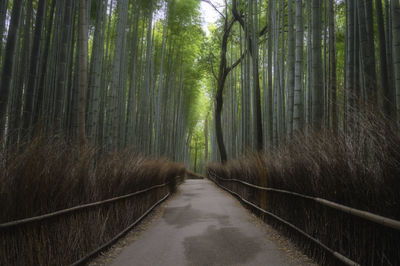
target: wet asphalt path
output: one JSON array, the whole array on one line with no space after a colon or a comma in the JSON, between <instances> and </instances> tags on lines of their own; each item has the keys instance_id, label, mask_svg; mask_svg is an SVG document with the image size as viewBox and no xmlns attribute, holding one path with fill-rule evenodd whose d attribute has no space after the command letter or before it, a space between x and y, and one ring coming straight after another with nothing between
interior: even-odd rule
<instances>
[{"instance_id":1,"label":"wet asphalt path","mask_svg":"<svg viewBox=\"0 0 400 266\"><path fill-rule=\"evenodd\" d=\"M241 207L237 201L219 189L208 180L187 180L181 187L182 193L169 202L162 217L156 221L134 242L125 248L122 252L114 261L112 265L177 265L278 265L292 265L285 252L279 250L275 243L271 242L260 229L251 221L252 217Z\"/></svg>"}]
</instances>

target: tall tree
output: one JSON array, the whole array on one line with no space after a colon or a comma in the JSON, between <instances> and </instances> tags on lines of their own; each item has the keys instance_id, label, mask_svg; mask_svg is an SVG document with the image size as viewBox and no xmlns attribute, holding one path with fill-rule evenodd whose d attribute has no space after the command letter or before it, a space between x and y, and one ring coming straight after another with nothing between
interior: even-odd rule
<instances>
[{"instance_id":1,"label":"tall tree","mask_svg":"<svg viewBox=\"0 0 400 266\"><path fill-rule=\"evenodd\" d=\"M167 13L165 21L164 21L162 37L161 54L160 71L159 75L158 88L157 102L156 109L156 119L155 124L156 122L155 131L156 132L155 139L155 150L156 148L155 154L162 155L162 150L161 152L160 148L162 145L162 136L163 132L161 130L161 120L162 114L161 116L161 111L164 111L161 107L162 100L164 100L163 103L165 103L166 91L165 93L163 84L164 76L164 64L165 58L166 40L168 32L167 30L168 18L168 12L169 5L168 5L166 13Z\"/></svg>"},{"instance_id":2,"label":"tall tree","mask_svg":"<svg viewBox=\"0 0 400 266\"><path fill-rule=\"evenodd\" d=\"M295 0L296 9L295 13L296 19L296 40L295 63L295 78L294 99L293 122L293 131L298 131L302 129L302 102L303 68L303 42L304 44L303 37L304 33L303 24L303 0Z\"/></svg>"},{"instance_id":3,"label":"tall tree","mask_svg":"<svg viewBox=\"0 0 400 266\"><path fill-rule=\"evenodd\" d=\"M237 8L237 0L232 0L232 13L234 17L240 24L244 31L248 49L252 59L253 81L255 117L254 124L255 122L256 146L258 151L262 151L263 147L263 137L261 109L261 99L259 75L259 63L258 40L259 36L265 34L265 30L268 28L263 29L259 35L257 28L253 22L252 25L247 25L243 19L243 17L239 12ZM250 0L249 3L250 10L252 10L256 0ZM255 21L251 13L249 16L252 22Z\"/></svg>"},{"instance_id":4,"label":"tall tree","mask_svg":"<svg viewBox=\"0 0 400 266\"><path fill-rule=\"evenodd\" d=\"M14 63L14 53L16 46L17 34L19 26L21 11L23 4L23 0L14 0L13 5L10 22L5 51L4 61L2 65L1 79L0 94L0 142L2 142L4 138L6 127L5 128L7 118L6 116L12 75L12 71Z\"/></svg>"},{"instance_id":5,"label":"tall tree","mask_svg":"<svg viewBox=\"0 0 400 266\"><path fill-rule=\"evenodd\" d=\"M380 108L383 112L386 117L389 118L391 117L391 112L392 108L391 106L393 102L390 96L390 89L388 71L387 58L385 29L383 13L382 2L377 0L375 3L376 14L378 30L379 43L380 77L380 88L381 92L380 102Z\"/></svg>"},{"instance_id":6,"label":"tall tree","mask_svg":"<svg viewBox=\"0 0 400 266\"><path fill-rule=\"evenodd\" d=\"M223 104L223 91L225 84L226 79L231 69L236 66L227 67L227 59L226 57L228 41L229 34L233 26L236 21L236 18L231 19L229 23L226 17L224 19L223 34L222 38L221 47L220 62L218 75L217 82L216 103L215 116L215 122L216 134L217 142L220 154L221 162L224 163L227 161L227 155L226 148L224 143L221 119L221 115Z\"/></svg>"},{"instance_id":7,"label":"tall tree","mask_svg":"<svg viewBox=\"0 0 400 266\"><path fill-rule=\"evenodd\" d=\"M48 19L46 28L45 45L44 43L43 55L40 61L40 67L38 84L36 92L33 99L34 103L32 108L33 110L33 120L32 124L36 126L41 118L42 120L43 112L43 101L45 85L46 75L48 67L48 61L49 53L51 42L51 38L53 26L53 22L55 14L55 7L56 1L52 1L50 10L48 15Z\"/></svg>"},{"instance_id":8,"label":"tall tree","mask_svg":"<svg viewBox=\"0 0 400 266\"><path fill-rule=\"evenodd\" d=\"M337 134L338 128L338 121L337 98L337 77L336 73L337 69L336 55L335 22L335 0L329 0L329 64L330 62L329 71L329 90L331 102L330 104L331 106L331 126L335 135Z\"/></svg>"},{"instance_id":9,"label":"tall tree","mask_svg":"<svg viewBox=\"0 0 400 266\"><path fill-rule=\"evenodd\" d=\"M8 144L11 146L18 146L18 139L20 131L20 128L22 97L24 89L27 86L28 68L30 56L29 55L31 35L31 19L33 11L33 5L32 0L26 1L25 22L23 33L23 43L21 49L21 56L19 56L19 73L14 73L20 77L20 78L16 80L16 83L13 90L13 98L10 104L9 112L9 116L8 131L10 132L8 140Z\"/></svg>"},{"instance_id":10,"label":"tall tree","mask_svg":"<svg viewBox=\"0 0 400 266\"><path fill-rule=\"evenodd\" d=\"M55 89L55 94L54 131L56 134L63 131L64 113L64 98L66 87L66 83L67 75L69 72L67 68L69 43L71 43L71 35L69 34L72 22L74 17L72 13L72 1L65 1L63 8L64 12L63 16L63 20L61 33L60 48L60 53L59 58L57 61L57 85Z\"/></svg>"},{"instance_id":11,"label":"tall tree","mask_svg":"<svg viewBox=\"0 0 400 266\"><path fill-rule=\"evenodd\" d=\"M399 0L392 0L391 5L392 15L391 13L392 21L392 37L393 35L392 43L393 49L392 47L393 57L394 73L394 77L396 92L397 117L398 124L400 124L400 4Z\"/></svg>"},{"instance_id":12,"label":"tall tree","mask_svg":"<svg viewBox=\"0 0 400 266\"><path fill-rule=\"evenodd\" d=\"M8 0L5 0L0 2L0 40L3 40L3 36L6 23L7 8L8 4ZM1 44L0 46L0 60L2 57L2 52L3 48ZM0 62L0 66L1 64L3 62Z\"/></svg>"},{"instance_id":13,"label":"tall tree","mask_svg":"<svg viewBox=\"0 0 400 266\"><path fill-rule=\"evenodd\" d=\"M288 53L288 58L287 63L288 67L287 76L287 93L288 97L287 102L287 131L289 139L292 135L293 128L294 108L295 72L295 48L294 25L293 2L294 1L290 0L288 2L288 49L287 47Z\"/></svg>"},{"instance_id":14,"label":"tall tree","mask_svg":"<svg viewBox=\"0 0 400 266\"><path fill-rule=\"evenodd\" d=\"M123 57L125 53L123 48L126 35L126 31L128 10L128 0L118 1L117 7L118 9L118 15L117 34L115 44L115 50L113 62L112 75L111 85L109 94L110 98L109 108L107 116L109 127L109 148L113 147L115 149L119 148L117 146L119 134L119 119L123 119L119 116L119 110L124 108L123 106L119 106L119 98L122 92L125 88L125 86L121 87L121 75L122 69L121 69Z\"/></svg>"},{"instance_id":15,"label":"tall tree","mask_svg":"<svg viewBox=\"0 0 400 266\"><path fill-rule=\"evenodd\" d=\"M322 18L321 17L321 0L312 0L312 74L311 82L312 92L312 120L314 129L318 130L322 128L323 118L324 114L323 105L323 83L322 68L321 31Z\"/></svg>"},{"instance_id":16,"label":"tall tree","mask_svg":"<svg viewBox=\"0 0 400 266\"><path fill-rule=\"evenodd\" d=\"M86 144L85 123L85 111L86 97L86 93L88 86L88 29L88 20L87 15L88 11L87 4L87 0L80 0L79 13L79 42L80 46L79 53L79 93L78 116L78 138L80 146L82 147Z\"/></svg>"},{"instance_id":17,"label":"tall tree","mask_svg":"<svg viewBox=\"0 0 400 266\"><path fill-rule=\"evenodd\" d=\"M357 11L359 30L359 34L356 36L360 39L361 57L363 70L362 74L363 82L363 87L365 87L365 93L367 97L367 100L371 107L375 108L377 101L377 87L376 78L375 61L373 40L374 36L373 30L371 25L373 20L373 16L369 13L372 13L372 7L368 4L372 0L357 0Z\"/></svg>"},{"instance_id":18,"label":"tall tree","mask_svg":"<svg viewBox=\"0 0 400 266\"><path fill-rule=\"evenodd\" d=\"M91 57L89 80L89 90L88 111L87 128L88 126L87 134L89 139L92 144L98 144L99 121L100 101L101 81L102 77L104 45L104 34L106 11L107 2L105 0L97 1L97 6L96 10L97 12L94 36L93 39L93 45Z\"/></svg>"},{"instance_id":19,"label":"tall tree","mask_svg":"<svg viewBox=\"0 0 400 266\"><path fill-rule=\"evenodd\" d=\"M36 16L35 26L35 30L33 40L30 65L29 70L29 77L26 89L24 96L24 104L22 120L22 136L27 142L30 139L32 122L31 120L33 113L34 96L36 81L37 69L41 39L43 27L42 27L45 10L46 0L39 0L38 5Z\"/></svg>"},{"instance_id":20,"label":"tall tree","mask_svg":"<svg viewBox=\"0 0 400 266\"><path fill-rule=\"evenodd\" d=\"M269 4L268 13L268 29L269 33L268 42L268 83L267 87L268 93L267 92L268 98L266 103L268 104L267 111L268 126L267 127L267 134L269 142L269 147L267 148L271 148L273 143L273 77L272 73L273 49L273 36L274 30L273 23L274 23L272 15L273 13L273 5Z\"/></svg>"}]
</instances>

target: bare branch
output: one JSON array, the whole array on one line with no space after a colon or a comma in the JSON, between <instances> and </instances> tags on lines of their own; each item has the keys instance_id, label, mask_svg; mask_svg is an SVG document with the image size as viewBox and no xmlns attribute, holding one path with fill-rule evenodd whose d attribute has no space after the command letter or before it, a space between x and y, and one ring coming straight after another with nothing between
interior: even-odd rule
<instances>
[{"instance_id":1,"label":"bare branch","mask_svg":"<svg viewBox=\"0 0 400 266\"><path fill-rule=\"evenodd\" d=\"M209 0L202 0L200 1L204 2L208 4L217 12L225 19L227 18L217 9L217 7Z\"/></svg>"},{"instance_id":2,"label":"bare branch","mask_svg":"<svg viewBox=\"0 0 400 266\"><path fill-rule=\"evenodd\" d=\"M234 0L232 2L232 13L236 20L238 21L242 28L245 33L245 36L249 45L249 47L252 47L252 40L248 33L247 33L248 31L244 20L242 16L243 15L239 13L237 9L237 2L238 1ZM251 56L253 56L252 53L252 49L249 50Z\"/></svg>"},{"instance_id":3,"label":"bare branch","mask_svg":"<svg viewBox=\"0 0 400 266\"><path fill-rule=\"evenodd\" d=\"M235 63L234 63L226 70L227 72L228 73L238 66L244 58L247 52L247 49Z\"/></svg>"},{"instance_id":4,"label":"bare branch","mask_svg":"<svg viewBox=\"0 0 400 266\"><path fill-rule=\"evenodd\" d=\"M261 37L269 31L269 28L267 24L266 27L265 25L261 31L260 30L259 37Z\"/></svg>"},{"instance_id":5,"label":"bare branch","mask_svg":"<svg viewBox=\"0 0 400 266\"><path fill-rule=\"evenodd\" d=\"M215 79L218 80L218 78L215 72L213 64L213 59L210 57L214 57L215 58L214 54L212 53L211 53L209 58L209 62L211 66L209 67L211 67L211 71Z\"/></svg>"}]
</instances>

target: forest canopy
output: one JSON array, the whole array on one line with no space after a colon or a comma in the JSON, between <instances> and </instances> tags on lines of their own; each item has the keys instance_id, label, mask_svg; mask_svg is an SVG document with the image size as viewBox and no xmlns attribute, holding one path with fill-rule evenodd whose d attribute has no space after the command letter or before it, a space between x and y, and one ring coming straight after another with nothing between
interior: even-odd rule
<instances>
[{"instance_id":1,"label":"forest canopy","mask_svg":"<svg viewBox=\"0 0 400 266\"><path fill-rule=\"evenodd\" d=\"M83 134L87 142L105 151L130 149L134 152L154 156L165 156L184 161L188 158L191 135L200 119L199 114L203 71L197 59L205 36L201 27L201 15L199 11L199 1L191 0L157 1L106 0L96 1L17 0L1 2L0 12L1 52L1 90L0 135L4 149L13 150L34 138L36 134L56 135L73 142L79 138L79 128L84 127ZM86 58L87 69L81 69L82 51ZM80 88L80 78L86 76L86 85ZM85 31L86 42L82 41L81 31ZM85 113L83 119L79 119L79 112Z\"/></svg>"}]
</instances>

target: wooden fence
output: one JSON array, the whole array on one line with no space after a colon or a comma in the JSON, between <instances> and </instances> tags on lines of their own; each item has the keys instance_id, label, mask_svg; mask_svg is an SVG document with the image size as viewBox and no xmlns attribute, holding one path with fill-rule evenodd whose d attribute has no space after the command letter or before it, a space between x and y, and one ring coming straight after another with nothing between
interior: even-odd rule
<instances>
[{"instance_id":1,"label":"wooden fence","mask_svg":"<svg viewBox=\"0 0 400 266\"><path fill-rule=\"evenodd\" d=\"M207 176L220 187L237 197L242 202L258 213L267 216L280 224L278 228L284 226L285 230L289 229L315 245L325 252L333 256L334 260L345 265L398 265L400 261L400 221L395 220L365 211L353 208L320 198L280 189L259 186L237 179L227 179L211 175ZM340 233L345 234L349 231L353 231L345 241L334 235ZM318 238L322 235L324 240L329 239L329 231L334 241L324 241ZM256 197L257 193L266 193L268 197ZM258 199L267 199L267 203L260 203ZM362 241L354 238L362 234ZM345 232L340 232L340 228L346 228ZM342 226L337 224L341 222L347 224ZM318 215L323 222L313 221L319 219ZM259 207L266 204L266 209Z\"/></svg>"},{"instance_id":2,"label":"wooden fence","mask_svg":"<svg viewBox=\"0 0 400 266\"><path fill-rule=\"evenodd\" d=\"M83 265L102 251L109 247L128 232L159 204L169 197L171 190L170 183L164 183L125 195L92 203L77 206L38 216L0 224L0 265ZM184 178L176 177L176 183L182 182Z\"/></svg>"}]
</instances>

